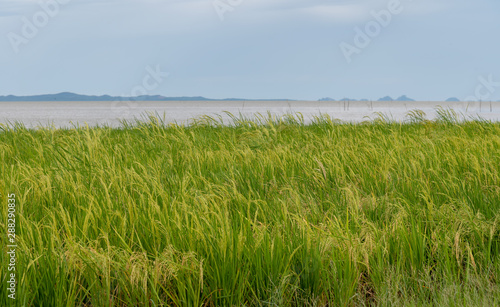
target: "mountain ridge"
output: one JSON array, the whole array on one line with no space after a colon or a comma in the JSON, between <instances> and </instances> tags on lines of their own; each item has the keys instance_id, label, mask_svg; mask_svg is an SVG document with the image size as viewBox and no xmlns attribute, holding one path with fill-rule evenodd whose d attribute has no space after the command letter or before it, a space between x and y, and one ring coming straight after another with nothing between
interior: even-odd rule
<instances>
[{"instance_id":1,"label":"mountain ridge","mask_svg":"<svg viewBox=\"0 0 500 307\"><path fill-rule=\"evenodd\" d=\"M62 92L55 94L29 95L25 96L8 95L0 96L0 102L31 101L35 102L36 101L298 101L295 99L253 99L235 98L213 99L200 96L190 96L170 97L159 95L145 95L133 97L102 95L85 95L68 92ZM375 101L397 101L414 102L415 100L404 95L394 99L390 96L385 96ZM368 99L359 99L343 98L337 100L329 97L325 97L317 100L321 101L372 101ZM444 101L449 102L459 102L460 100L455 97L451 97Z\"/></svg>"},{"instance_id":2,"label":"mountain ridge","mask_svg":"<svg viewBox=\"0 0 500 307\"><path fill-rule=\"evenodd\" d=\"M160 95L145 95L133 97L102 95L84 95L68 92L60 92L62 93L22 96L10 95L4 96L0 96L0 101L6 102L25 101L274 101L291 100L289 99L248 99L236 98L216 99L212 99L200 96L167 97Z\"/></svg>"}]
</instances>

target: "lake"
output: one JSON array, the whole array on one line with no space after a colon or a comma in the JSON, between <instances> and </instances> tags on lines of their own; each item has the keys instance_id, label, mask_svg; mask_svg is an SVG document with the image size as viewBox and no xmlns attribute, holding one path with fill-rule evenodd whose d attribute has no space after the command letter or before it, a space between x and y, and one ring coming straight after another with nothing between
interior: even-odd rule
<instances>
[{"instance_id":1,"label":"lake","mask_svg":"<svg viewBox=\"0 0 500 307\"><path fill-rule=\"evenodd\" d=\"M500 102L394 102L326 101L182 101L171 101L159 102L155 101L73 102L49 101L51 102L0 102L0 123L4 124L8 122L20 122L31 128L39 126L53 125L57 127L70 127L76 124L93 126L105 124L114 127L120 126L120 120L132 120L136 118L143 118L147 114L160 114L167 122L188 123L191 119L204 115L223 115L223 119L229 118L222 112L226 111L236 115L240 114L251 116L257 113L265 113L270 112L276 115L298 112L302 113L308 124L314 116L321 114L327 114L336 119L351 122L358 122L379 117L376 113L382 113L397 121L404 120L408 112L416 109L424 111L430 120L436 117L436 109L440 107L453 109L467 118L475 118L480 117L489 120L500 121Z\"/></svg>"}]
</instances>

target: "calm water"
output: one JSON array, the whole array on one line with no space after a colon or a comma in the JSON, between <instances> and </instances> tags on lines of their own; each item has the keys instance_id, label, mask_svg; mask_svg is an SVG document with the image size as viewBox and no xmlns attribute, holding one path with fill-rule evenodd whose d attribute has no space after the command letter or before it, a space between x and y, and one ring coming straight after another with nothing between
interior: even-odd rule
<instances>
[{"instance_id":1,"label":"calm water","mask_svg":"<svg viewBox=\"0 0 500 307\"><path fill-rule=\"evenodd\" d=\"M412 110L417 109L424 111L429 119L435 118L437 107L451 108L467 117L481 117L489 120L500 121L500 102L472 102L468 103L460 102L353 102L281 101L257 102L226 101L222 102L179 102L175 101L161 102L125 102L0 102L0 123L4 124L8 122L23 122L27 127L46 126L52 124L58 127L70 127L75 124L84 125L106 124L114 127L119 126L121 120L132 120L136 118L142 118L149 113L157 113L165 117L167 122L187 123L192 119L204 115L213 115L220 114L227 118L222 112L226 111L235 114L243 114L248 117L258 113L270 112L277 115L298 112L302 113L308 123L314 116L323 113L344 121L359 122L372 118L376 118L378 112L385 114L396 121L404 120L407 113Z\"/></svg>"}]
</instances>

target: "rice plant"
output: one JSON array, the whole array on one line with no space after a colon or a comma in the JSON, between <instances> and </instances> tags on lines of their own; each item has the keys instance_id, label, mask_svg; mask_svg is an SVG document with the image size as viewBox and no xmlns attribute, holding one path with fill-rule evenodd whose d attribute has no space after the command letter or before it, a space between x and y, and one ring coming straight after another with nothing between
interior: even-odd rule
<instances>
[{"instance_id":1,"label":"rice plant","mask_svg":"<svg viewBox=\"0 0 500 307\"><path fill-rule=\"evenodd\" d=\"M186 125L168 124L159 114L149 114L135 122L124 122L121 128L76 126L71 129L40 128L31 130L15 123L0 127L1 193L0 228L7 234L7 195L15 192L17 199L17 289L15 302L7 297L7 248L0 254L1 268L0 306L389 306L396 305L493 306L500 304L500 124L484 121L461 121L455 113L440 109L436 120L427 120L422 111L412 111L404 123L395 122L384 116L362 124L342 123L322 114L307 126L301 113L280 117L270 114L258 114L253 118L232 115L200 117ZM6 235L1 235L2 246L8 246Z\"/></svg>"}]
</instances>

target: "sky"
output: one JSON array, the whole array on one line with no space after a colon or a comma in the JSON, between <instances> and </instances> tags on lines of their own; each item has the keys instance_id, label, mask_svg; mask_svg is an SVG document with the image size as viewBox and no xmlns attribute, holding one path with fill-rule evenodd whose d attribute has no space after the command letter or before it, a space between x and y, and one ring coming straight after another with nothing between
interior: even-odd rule
<instances>
[{"instance_id":1,"label":"sky","mask_svg":"<svg viewBox=\"0 0 500 307\"><path fill-rule=\"evenodd\" d=\"M91 95L111 95L134 96L138 94L173 96L204 96L210 98L284 99L315 100L324 97L362 99L376 99L388 95L395 97L405 95L418 100L443 100L453 96L462 99L500 100L500 17L500 0L346 0L342 1L298 0L0 0L0 95L30 95L67 92Z\"/></svg>"}]
</instances>

